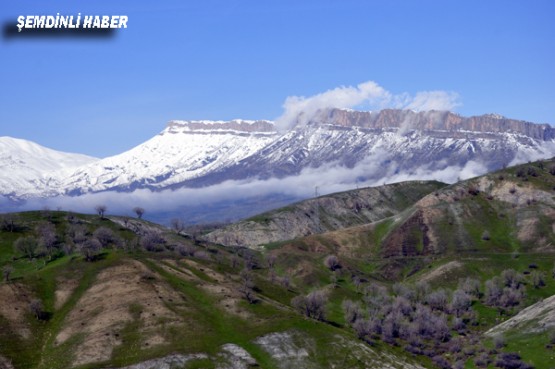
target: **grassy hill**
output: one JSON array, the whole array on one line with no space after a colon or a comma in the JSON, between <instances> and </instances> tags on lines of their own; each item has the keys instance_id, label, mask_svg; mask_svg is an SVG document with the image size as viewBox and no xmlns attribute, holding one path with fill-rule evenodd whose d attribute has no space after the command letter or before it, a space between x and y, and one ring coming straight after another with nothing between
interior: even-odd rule
<instances>
[{"instance_id":1,"label":"grassy hill","mask_svg":"<svg viewBox=\"0 0 555 369\"><path fill-rule=\"evenodd\" d=\"M554 368L555 321L543 318L555 314L551 296L555 295L553 234L555 173L553 161L544 161L511 168L449 186L425 182L426 191L412 191L408 185L394 185L371 190L366 197L359 192L335 194L329 202L342 206L316 206L327 211L320 229L333 231L266 244L255 250L240 246L220 246L138 219L110 216L104 217L48 211L1 215L0 222L0 267L5 278L0 287L0 368L252 368L496 368ZM301 217L303 204L254 217L250 221L268 225L285 212ZM355 206L365 201L377 210L376 198L382 198L382 209L396 209L361 216L362 208ZM535 314L522 310L530 305Z\"/></svg>"},{"instance_id":2,"label":"grassy hill","mask_svg":"<svg viewBox=\"0 0 555 369\"><path fill-rule=\"evenodd\" d=\"M189 238L148 222L114 217L101 218L94 216L47 211L3 215L3 229L0 234L0 268L11 271L0 287L0 352L2 368L89 368L120 367L155 359L152 367L160 367L165 362L177 367L194 368L238 368L256 365L267 369L296 366L317 368L335 366L366 367L390 362L392 368L415 367L405 363L416 362L389 348L379 349L368 347L357 341L350 332L330 323L305 318L290 306L291 299L305 290L291 284L272 282L262 256L240 248L225 248L195 242ZM30 255L25 255L13 246L19 238L34 237L40 245L40 232L45 223L53 225L56 239L50 253L41 245ZM85 252L79 250L87 240L101 236L109 240L86 261ZM32 305L40 302L39 311Z\"/></svg>"},{"instance_id":3,"label":"grassy hill","mask_svg":"<svg viewBox=\"0 0 555 369\"><path fill-rule=\"evenodd\" d=\"M278 209L263 213L214 231L203 237L208 241L229 246L246 246L253 247L258 245L271 243L314 234L319 234L377 221L399 213L426 195L447 185L436 181L410 181L369 188L365 188L326 195L306 200Z\"/></svg>"}]
</instances>

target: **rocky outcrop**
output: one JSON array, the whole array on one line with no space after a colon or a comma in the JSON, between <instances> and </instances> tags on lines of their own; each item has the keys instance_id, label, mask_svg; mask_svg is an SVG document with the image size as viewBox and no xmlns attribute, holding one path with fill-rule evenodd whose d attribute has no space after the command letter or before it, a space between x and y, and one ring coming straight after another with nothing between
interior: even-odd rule
<instances>
[{"instance_id":1,"label":"rocky outcrop","mask_svg":"<svg viewBox=\"0 0 555 369\"><path fill-rule=\"evenodd\" d=\"M542 332L548 329L555 327L555 294L534 304L520 311L517 315L494 327L488 330L485 334L491 337L495 336L499 334L503 334L510 330L517 330L521 333L535 333Z\"/></svg>"}]
</instances>

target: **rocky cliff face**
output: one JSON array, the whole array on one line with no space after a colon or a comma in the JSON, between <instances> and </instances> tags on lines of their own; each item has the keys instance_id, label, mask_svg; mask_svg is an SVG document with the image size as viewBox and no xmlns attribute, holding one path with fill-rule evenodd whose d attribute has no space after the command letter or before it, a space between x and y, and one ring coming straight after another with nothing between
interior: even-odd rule
<instances>
[{"instance_id":1,"label":"rocky cliff face","mask_svg":"<svg viewBox=\"0 0 555 369\"><path fill-rule=\"evenodd\" d=\"M550 140L555 138L555 130L547 124L539 124L518 120L511 119L495 114L489 114L478 116L466 117L447 111L436 111L416 112L409 110L401 110L387 109L375 112L368 112L339 109L334 109L321 112L314 117L312 122L330 124L351 127L355 126L374 129L384 129L399 128L405 130L436 131L464 131L478 133L515 133L539 140Z\"/></svg>"}]
</instances>

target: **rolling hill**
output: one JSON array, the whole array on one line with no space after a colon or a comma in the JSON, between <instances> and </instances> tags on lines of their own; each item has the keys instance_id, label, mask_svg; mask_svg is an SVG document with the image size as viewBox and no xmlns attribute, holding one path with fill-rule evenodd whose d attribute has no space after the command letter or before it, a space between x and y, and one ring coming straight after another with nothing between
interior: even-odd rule
<instances>
[{"instance_id":1,"label":"rolling hill","mask_svg":"<svg viewBox=\"0 0 555 369\"><path fill-rule=\"evenodd\" d=\"M260 244L254 248L220 245L185 234L179 226L172 230L143 220L112 216L106 217L50 211L3 214L0 220L0 266L5 280L0 284L0 368L246 368L258 366L264 368L473 368L492 367L547 368L554 366L553 347L555 327L552 320L542 318L553 314L555 248L553 244L555 160L545 160L509 168L448 186L435 182L404 183L325 196L257 216L267 234L279 236L280 241ZM286 216L313 234L304 236L292 228L290 241L270 226ZM317 223L311 209L325 209Z\"/></svg>"}]
</instances>

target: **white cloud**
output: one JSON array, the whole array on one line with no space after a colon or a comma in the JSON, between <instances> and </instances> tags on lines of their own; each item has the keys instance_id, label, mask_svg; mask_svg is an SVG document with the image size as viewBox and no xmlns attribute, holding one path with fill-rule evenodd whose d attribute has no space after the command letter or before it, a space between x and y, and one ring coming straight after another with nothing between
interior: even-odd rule
<instances>
[{"instance_id":1,"label":"white cloud","mask_svg":"<svg viewBox=\"0 0 555 369\"><path fill-rule=\"evenodd\" d=\"M275 178L264 180L255 179L238 181L232 180L204 188L186 188L153 192L147 189L136 190L130 193L104 192L71 197L64 196L46 199L29 199L22 209L40 209L46 206L53 209L60 207L65 210L79 212L92 213L95 206L100 204L107 205L109 214L132 215L131 209L135 206L140 206L146 209L146 214L154 214L158 212L171 212L184 207L194 207L205 211L215 204L228 201L243 201L262 196L269 196L277 194L299 199L313 197L316 186L320 195L357 188L411 180L436 180L449 183L483 174L488 170L480 163L470 161L464 167L452 166L439 170L433 168L429 165L415 168L409 172L396 173L399 164L392 162L385 166L381 165L389 157L386 151L377 151L351 168L335 163L329 163L317 168L306 168L298 175L279 179ZM220 217L219 220L227 219L231 214L212 214ZM360 178L373 178L361 182Z\"/></svg>"},{"instance_id":2,"label":"white cloud","mask_svg":"<svg viewBox=\"0 0 555 369\"><path fill-rule=\"evenodd\" d=\"M305 125L315 113L322 109L333 108L350 108L364 103L368 103L378 106L385 106L392 98L391 94L376 83L372 81L367 81L356 86L340 87L309 97L305 97L293 96L287 97L283 105L284 112L280 117L276 119L276 126L281 130L286 130L296 125Z\"/></svg>"},{"instance_id":3,"label":"white cloud","mask_svg":"<svg viewBox=\"0 0 555 369\"><path fill-rule=\"evenodd\" d=\"M418 111L441 110L439 111L452 110L460 105L458 94L453 92L437 91L423 91L418 93L402 108Z\"/></svg>"},{"instance_id":4,"label":"white cloud","mask_svg":"<svg viewBox=\"0 0 555 369\"><path fill-rule=\"evenodd\" d=\"M303 126L320 110L335 108L351 108L363 105L378 110L385 108L411 109L419 111L438 110L451 110L460 105L458 94L453 92L437 91L426 91L418 92L413 98L409 93L393 94L382 87L374 81L368 81L359 84L355 87L351 86L342 86L309 97L299 96L293 96L287 97L283 105L284 111L282 115L276 119L276 126L279 130L284 131L295 126Z\"/></svg>"}]
</instances>

